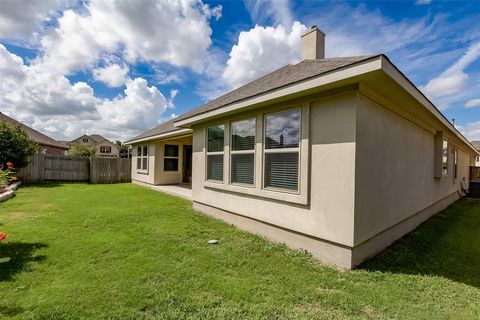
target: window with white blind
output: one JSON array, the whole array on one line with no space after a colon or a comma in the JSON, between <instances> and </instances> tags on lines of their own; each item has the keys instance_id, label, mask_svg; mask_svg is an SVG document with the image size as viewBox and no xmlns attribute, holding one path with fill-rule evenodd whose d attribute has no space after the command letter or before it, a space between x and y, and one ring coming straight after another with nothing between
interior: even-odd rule
<instances>
[{"instance_id":1,"label":"window with white blind","mask_svg":"<svg viewBox=\"0 0 480 320\"><path fill-rule=\"evenodd\" d=\"M207 130L207 180L222 181L224 180L224 132L225 128L224 125L215 125L217 126L208 127Z\"/></svg>"},{"instance_id":2,"label":"window with white blind","mask_svg":"<svg viewBox=\"0 0 480 320\"><path fill-rule=\"evenodd\" d=\"M300 147L300 130L301 116L300 109L289 110L265 115L264 124L264 187L268 189L276 189L299 192L299 169Z\"/></svg>"},{"instance_id":3,"label":"window with white blind","mask_svg":"<svg viewBox=\"0 0 480 320\"><path fill-rule=\"evenodd\" d=\"M250 118L248 119L232 122L231 123L231 170L231 182L247 185L254 185L255 151L255 135L256 125L255 118Z\"/></svg>"},{"instance_id":4,"label":"window with white blind","mask_svg":"<svg viewBox=\"0 0 480 320\"><path fill-rule=\"evenodd\" d=\"M148 146L144 145L145 146L138 146L137 149L137 170L142 171L147 171L148 169Z\"/></svg>"},{"instance_id":5,"label":"window with white blind","mask_svg":"<svg viewBox=\"0 0 480 320\"><path fill-rule=\"evenodd\" d=\"M448 141L447 139L443 139L442 152L442 169L443 175L447 175L448 173Z\"/></svg>"},{"instance_id":6,"label":"window with white blind","mask_svg":"<svg viewBox=\"0 0 480 320\"><path fill-rule=\"evenodd\" d=\"M173 145L165 144L164 147L164 171L178 171L179 146L177 145Z\"/></svg>"}]
</instances>

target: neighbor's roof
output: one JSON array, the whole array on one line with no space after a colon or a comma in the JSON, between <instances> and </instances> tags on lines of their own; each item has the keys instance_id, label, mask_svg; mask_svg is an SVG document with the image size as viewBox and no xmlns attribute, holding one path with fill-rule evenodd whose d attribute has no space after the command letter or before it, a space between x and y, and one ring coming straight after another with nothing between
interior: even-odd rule
<instances>
[{"instance_id":1,"label":"neighbor's roof","mask_svg":"<svg viewBox=\"0 0 480 320\"><path fill-rule=\"evenodd\" d=\"M480 141L471 141L472 145L478 150L480 151Z\"/></svg>"},{"instance_id":2,"label":"neighbor's roof","mask_svg":"<svg viewBox=\"0 0 480 320\"><path fill-rule=\"evenodd\" d=\"M101 141L108 140L106 138L98 134L94 134L92 135L88 135L88 137L98 143L99 142L103 142Z\"/></svg>"},{"instance_id":3,"label":"neighbor's roof","mask_svg":"<svg viewBox=\"0 0 480 320\"><path fill-rule=\"evenodd\" d=\"M207 112L214 110L238 101L251 98L257 95L261 94L314 77L363 61L373 58L378 57L378 55L371 55L369 56L359 56L349 57L329 58L313 60L304 60L297 64L293 65L287 65L275 71L246 84L219 97L199 107L176 118L175 122L182 120Z\"/></svg>"},{"instance_id":4,"label":"neighbor's roof","mask_svg":"<svg viewBox=\"0 0 480 320\"><path fill-rule=\"evenodd\" d=\"M98 143L106 140L109 141L109 140L102 136L98 134L86 135L87 134L80 136L71 141L68 141L67 144L69 143L73 143L75 141L80 139L81 138L86 137L92 140L96 143Z\"/></svg>"},{"instance_id":5,"label":"neighbor's roof","mask_svg":"<svg viewBox=\"0 0 480 320\"><path fill-rule=\"evenodd\" d=\"M134 138L128 140L127 143L130 142L156 136L163 134L181 130L183 131L185 129L174 127L174 122L177 121L177 118L170 120L159 125L134 137Z\"/></svg>"},{"instance_id":6,"label":"neighbor's roof","mask_svg":"<svg viewBox=\"0 0 480 320\"><path fill-rule=\"evenodd\" d=\"M15 125L20 125L26 132L31 139L35 141L41 145L45 145L64 149L68 149L70 148L66 145L49 137L42 133L31 128L12 118L11 118L0 112L0 121Z\"/></svg>"}]
</instances>

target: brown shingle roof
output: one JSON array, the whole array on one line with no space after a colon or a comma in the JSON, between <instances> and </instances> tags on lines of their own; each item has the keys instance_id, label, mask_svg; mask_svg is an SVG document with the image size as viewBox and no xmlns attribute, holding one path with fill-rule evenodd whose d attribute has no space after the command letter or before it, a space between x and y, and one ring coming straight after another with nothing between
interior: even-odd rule
<instances>
[{"instance_id":1,"label":"brown shingle roof","mask_svg":"<svg viewBox=\"0 0 480 320\"><path fill-rule=\"evenodd\" d=\"M92 135L88 135L88 137L98 143L99 142L103 142L101 141L108 140L106 138L98 134L94 134Z\"/></svg>"},{"instance_id":2,"label":"brown shingle roof","mask_svg":"<svg viewBox=\"0 0 480 320\"><path fill-rule=\"evenodd\" d=\"M153 128L138 135L133 138L128 140L127 142L136 140L150 137L165 133L181 130L181 128L175 128L174 126L174 122L178 119L174 119L170 120L163 123Z\"/></svg>"},{"instance_id":3,"label":"brown shingle roof","mask_svg":"<svg viewBox=\"0 0 480 320\"><path fill-rule=\"evenodd\" d=\"M357 56L355 57L332 58L312 60L306 60L294 65L287 65L273 72L244 85L225 94L201 106L174 119L161 124L127 141L132 141L174 131L181 129L174 127L174 122L181 120L225 106L231 103L250 98L263 93L273 90L326 73L378 56Z\"/></svg>"},{"instance_id":4,"label":"brown shingle roof","mask_svg":"<svg viewBox=\"0 0 480 320\"><path fill-rule=\"evenodd\" d=\"M373 58L377 56L359 56L351 57L331 58L312 60L306 60L294 65L287 65L271 73L257 79L227 93L199 107L176 118L175 121L183 120L194 116L200 114L217 109L235 102L250 98L264 93L314 77Z\"/></svg>"},{"instance_id":5,"label":"brown shingle roof","mask_svg":"<svg viewBox=\"0 0 480 320\"><path fill-rule=\"evenodd\" d=\"M472 145L478 150L480 151L480 141L471 141Z\"/></svg>"},{"instance_id":6,"label":"brown shingle roof","mask_svg":"<svg viewBox=\"0 0 480 320\"><path fill-rule=\"evenodd\" d=\"M41 145L45 145L64 149L68 149L70 148L66 145L49 137L42 133L31 128L12 118L11 118L0 112L0 121L2 121L14 125L20 125L26 132L31 139L35 141Z\"/></svg>"}]
</instances>

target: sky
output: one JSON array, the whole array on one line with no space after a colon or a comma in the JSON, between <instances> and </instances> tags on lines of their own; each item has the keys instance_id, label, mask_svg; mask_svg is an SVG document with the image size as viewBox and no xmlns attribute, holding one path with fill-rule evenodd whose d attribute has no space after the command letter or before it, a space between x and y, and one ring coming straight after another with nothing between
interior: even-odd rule
<instances>
[{"instance_id":1,"label":"sky","mask_svg":"<svg viewBox=\"0 0 480 320\"><path fill-rule=\"evenodd\" d=\"M426 0L398 1L247 1L149 0L142 1L78 0L46 0L42 1L0 0L0 111L58 140L71 140L84 134L101 134L110 139L123 141L174 117L193 109L218 96L287 64L299 63L300 54L300 35L314 24L326 33L326 57L350 56L383 53L450 119L455 119L455 126L470 140L480 140L480 1L448 1Z\"/></svg>"}]
</instances>

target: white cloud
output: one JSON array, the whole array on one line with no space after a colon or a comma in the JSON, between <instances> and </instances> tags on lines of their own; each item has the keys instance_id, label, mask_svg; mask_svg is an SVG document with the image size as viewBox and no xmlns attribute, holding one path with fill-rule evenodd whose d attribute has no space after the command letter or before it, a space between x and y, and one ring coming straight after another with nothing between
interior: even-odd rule
<instances>
[{"instance_id":1,"label":"white cloud","mask_svg":"<svg viewBox=\"0 0 480 320\"><path fill-rule=\"evenodd\" d=\"M307 29L307 27L298 22L294 22L292 26L291 30L287 30L281 25L274 27L268 27L256 26L248 31L240 33L238 43L232 47L227 65L223 73L222 77L224 81L234 88L268 73L286 64L298 62L300 57L300 37Z\"/></svg>"},{"instance_id":2,"label":"white cloud","mask_svg":"<svg viewBox=\"0 0 480 320\"><path fill-rule=\"evenodd\" d=\"M457 93L466 87L469 77L464 71L468 66L480 57L480 43L475 43L469 47L465 53L450 67L439 76L429 81L426 85L421 88L426 94L433 98L452 95Z\"/></svg>"},{"instance_id":3,"label":"white cloud","mask_svg":"<svg viewBox=\"0 0 480 320\"><path fill-rule=\"evenodd\" d=\"M137 78L127 82L123 96L112 100L105 100L97 109L101 117L106 122L100 125L112 131L117 130L125 131L134 130L143 131L155 125L162 114L166 109L166 98L156 87L152 86L148 87L147 81L141 78Z\"/></svg>"},{"instance_id":4,"label":"white cloud","mask_svg":"<svg viewBox=\"0 0 480 320\"><path fill-rule=\"evenodd\" d=\"M459 71L452 74L444 74L439 77L433 79L428 82L425 86L421 88L426 94L434 98L439 97L450 95L456 93L465 88L466 84L468 80L468 75L461 71Z\"/></svg>"},{"instance_id":5,"label":"white cloud","mask_svg":"<svg viewBox=\"0 0 480 320\"><path fill-rule=\"evenodd\" d=\"M0 84L0 103L2 111L27 124L58 139L70 139L85 133L86 128L91 133L99 133L111 139L126 140L139 132L156 125L165 111L167 103L165 96L154 86L149 87L145 79L137 78L126 83L124 94L112 99L102 99L95 97L93 89L86 82L78 82L73 84L63 75L48 72L39 65L26 66L21 58L9 52L4 46L0 44L0 73L2 77Z\"/></svg>"},{"instance_id":6,"label":"white cloud","mask_svg":"<svg viewBox=\"0 0 480 320\"><path fill-rule=\"evenodd\" d=\"M21 37L30 38L42 22L49 21L51 17L57 14L57 10L61 9L67 5L67 1L63 0L40 0L36 1L28 0L3 0L0 5L0 38L7 39L15 39Z\"/></svg>"},{"instance_id":7,"label":"white cloud","mask_svg":"<svg viewBox=\"0 0 480 320\"><path fill-rule=\"evenodd\" d=\"M290 8L290 0L274 0L270 1L252 0L244 0L244 3L254 23L261 25L269 24L271 19L274 25L282 25L286 28L291 28L294 20Z\"/></svg>"},{"instance_id":8,"label":"white cloud","mask_svg":"<svg viewBox=\"0 0 480 320\"><path fill-rule=\"evenodd\" d=\"M166 62L172 65L189 67L197 71L201 71L203 67L203 60L211 43L211 35L212 31L209 25L209 18L213 16L218 18L221 14L221 7L212 8L197 0L171 1L113 1L93 0L82 8L82 12L67 9L58 20L58 27L49 30L41 40L43 55L35 62L45 64L51 69L63 74L70 74L76 71L90 69L103 53L120 53L130 64L139 60L154 62Z\"/></svg>"},{"instance_id":9,"label":"white cloud","mask_svg":"<svg viewBox=\"0 0 480 320\"><path fill-rule=\"evenodd\" d=\"M467 101L465 105L466 108L473 108L479 106L480 106L480 99L474 99Z\"/></svg>"},{"instance_id":10,"label":"white cloud","mask_svg":"<svg viewBox=\"0 0 480 320\"><path fill-rule=\"evenodd\" d=\"M171 89L170 92L170 98L173 99L177 96L178 92L179 92L178 89Z\"/></svg>"},{"instance_id":11,"label":"white cloud","mask_svg":"<svg viewBox=\"0 0 480 320\"><path fill-rule=\"evenodd\" d=\"M126 83L128 79L128 74L129 70L128 66L124 64L121 66L117 64L112 64L104 67L98 68L92 70L93 79L97 81L101 81L110 87L118 87Z\"/></svg>"},{"instance_id":12,"label":"white cloud","mask_svg":"<svg viewBox=\"0 0 480 320\"><path fill-rule=\"evenodd\" d=\"M464 126L461 126L459 129L466 138L471 141L475 141L480 140L480 121L474 121L476 122L471 122Z\"/></svg>"}]
</instances>

